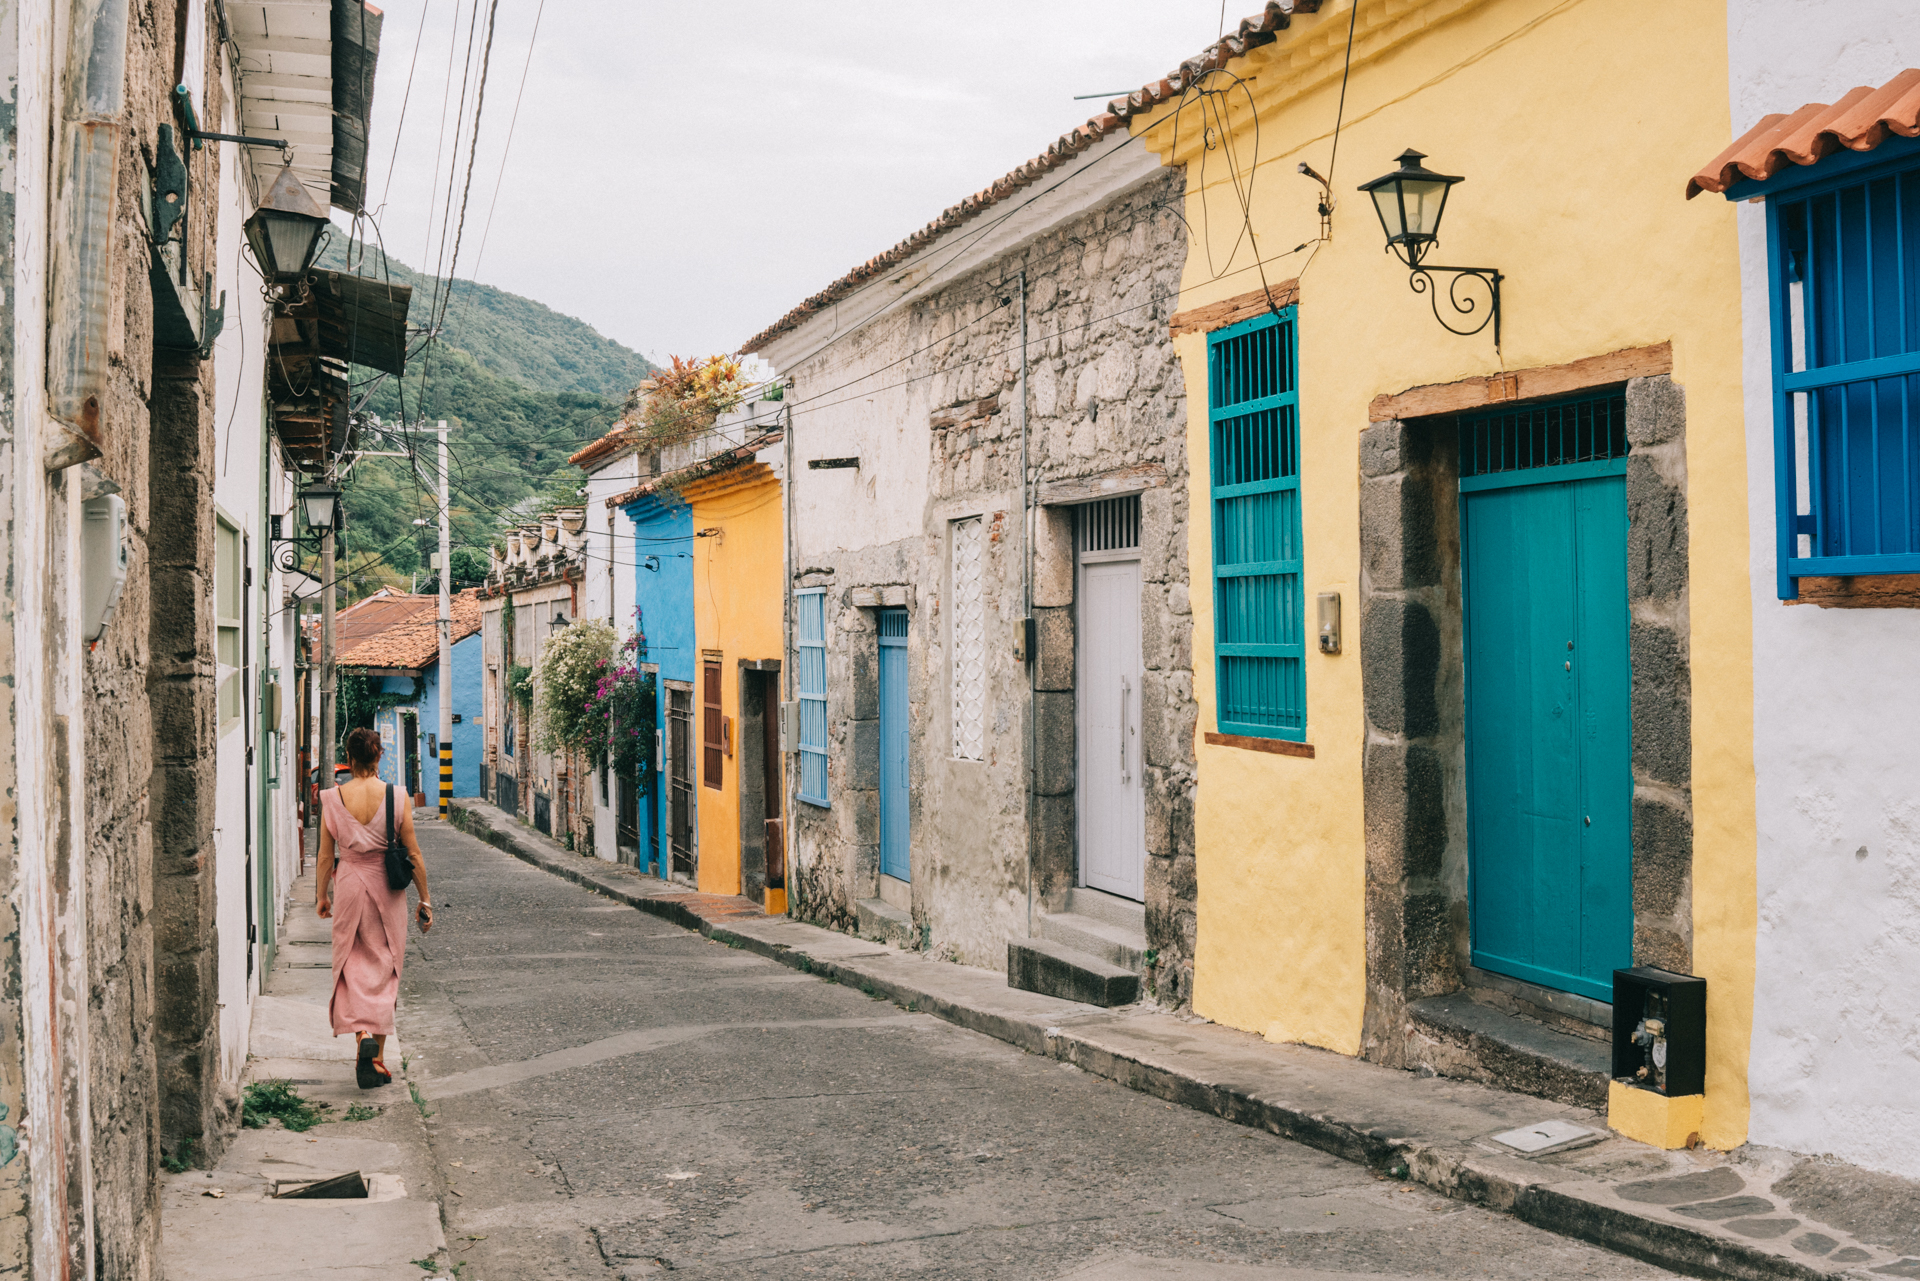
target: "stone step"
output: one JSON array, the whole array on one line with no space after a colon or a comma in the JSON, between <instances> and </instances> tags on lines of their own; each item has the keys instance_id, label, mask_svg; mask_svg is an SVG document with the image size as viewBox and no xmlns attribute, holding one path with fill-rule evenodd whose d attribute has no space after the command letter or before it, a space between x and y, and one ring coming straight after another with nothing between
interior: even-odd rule
<instances>
[{"instance_id":1,"label":"stone step","mask_svg":"<svg viewBox=\"0 0 1920 1281\"><path fill-rule=\"evenodd\" d=\"M1044 914L1038 922L1040 937L1092 955L1137 974L1144 974L1146 942L1143 928L1117 925L1095 917L1070 911Z\"/></svg>"},{"instance_id":2,"label":"stone step","mask_svg":"<svg viewBox=\"0 0 1920 1281\"><path fill-rule=\"evenodd\" d=\"M1463 992L1413 1001L1407 1008L1412 1030L1408 1046L1409 1068L1425 1067L1438 1075L1480 1082L1508 1090L1605 1112L1611 1062L1610 1046L1605 1042L1574 1035L1476 1001Z\"/></svg>"},{"instance_id":3,"label":"stone step","mask_svg":"<svg viewBox=\"0 0 1920 1281\"><path fill-rule=\"evenodd\" d=\"M1008 986L1058 998L1104 1007L1127 1005L1139 1000L1140 975L1092 955L1043 938L1008 940Z\"/></svg>"},{"instance_id":4,"label":"stone step","mask_svg":"<svg viewBox=\"0 0 1920 1281\"><path fill-rule=\"evenodd\" d=\"M1145 910L1142 902L1084 887L1076 887L1068 891L1063 906L1065 912L1094 918L1115 926L1130 929L1145 937Z\"/></svg>"},{"instance_id":5,"label":"stone step","mask_svg":"<svg viewBox=\"0 0 1920 1281\"><path fill-rule=\"evenodd\" d=\"M911 949L917 946L917 933L910 914L879 898L855 901L856 924L859 936L867 939L894 944L903 948Z\"/></svg>"}]
</instances>

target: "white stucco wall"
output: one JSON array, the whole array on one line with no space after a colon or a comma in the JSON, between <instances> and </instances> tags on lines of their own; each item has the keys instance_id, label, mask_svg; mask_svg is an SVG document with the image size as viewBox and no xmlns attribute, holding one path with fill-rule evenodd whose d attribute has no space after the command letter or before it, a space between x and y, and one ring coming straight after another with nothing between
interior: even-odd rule
<instances>
[{"instance_id":1,"label":"white stucco wall","mask_svg":"<svg viewBox=\"0 0 1920 1281\"><path fill-rule=\"evenodd\" d=\"M1742 204L1740 218L1755 649L1755 755L1759 836L1757 966L1750 1086L1752 1142L1814 1152L1909 1176L1920 1176L1920 888L1920 667L1920 611L1839 609L1783 604L1776 599L1768 282L1764 206ZM1731 106L1736 136L1766 114L1834 100L1856 85L1880 85L1904 68L1920 65L1920 31L1909 0L1735 0L1730 6Z\"/></svg>"},{"instance_id":2,"label":"white stucco wall","mask_svg":"<svg viewBox=\"0 0 1920 1281\"><path fill-rule=\"evenodd\" d=\"M633 633L635 601L635 548L632 525L624 511L607 509L606 498L631 489L638 483L641 459L631 450L588 472L585 497L586 521L583 533L586 562L582 590L582 617L608 621L623 640ZM593 809L594 854L606 861L619 861L613 805L602 802L602 780L597 771L588 786Z\"/></svg>"}]
</instances>

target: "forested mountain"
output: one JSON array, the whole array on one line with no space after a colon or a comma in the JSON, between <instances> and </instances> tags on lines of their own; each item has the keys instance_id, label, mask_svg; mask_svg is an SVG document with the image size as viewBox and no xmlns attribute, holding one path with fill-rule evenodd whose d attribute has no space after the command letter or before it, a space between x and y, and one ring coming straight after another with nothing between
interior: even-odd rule
<instances>
[{"instance_id":1,"label":"forested mountain","mask_svg":"<svg viewBox=\"0 0 1920 1281\"><path fill-rule=\"evenodd\" d=\"M531 299L457 279L436 342L415 341L416 354L400 380L357 366L352 373L355 393L383 426L360 432L362 451L414 449L415 458L362 457L344 480L348 550L356 597L392 581L406 586L412 573L428 579L427 553L433 550L437 464L432 434L398 432L399 425L447 419L450 426L449 505L453 519L456 581L477 561L515 508L537 510L571 501L585 477L565 459L611 427L628 392L654 368L642 356ZM355 244L352 270L414 287L409 322L416 327L431 324L434 280L370 249L363 260ZM329 270L348 270L345 237L334 236L316 264Z\"/></svg>"}]
</instances>

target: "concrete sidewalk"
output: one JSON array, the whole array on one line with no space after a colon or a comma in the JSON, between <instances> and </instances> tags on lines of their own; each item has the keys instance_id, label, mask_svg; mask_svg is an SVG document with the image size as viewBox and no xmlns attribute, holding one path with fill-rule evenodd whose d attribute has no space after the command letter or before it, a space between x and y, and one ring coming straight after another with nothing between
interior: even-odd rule
<instances>
[{"instance_id":1,"label":"concrete sidewalk","mask_svg":"<svg viewBox=\"0 0 1920 1281\"><path fill-rule=\"evenodd\" d=\"M331 976L330 925L313 912L314 883L311 871L295 883L274 964L257 999L243 1084L279 1079L291 1081L306 1100L330 1104L327 1121L302 1134L278 1127L241 1130L215 1168L162 1174L163 1271L169 1281L391 1281L453 1275L420 1267L416 1260L446 1266L438 1182L422 1118L410 1099L400 1068L406 1045L390 1036L385 1059L395 1074L395 1084L366 1092L356 1086L351 1038L330 1038L327 1013ZM275 1200L275 1184L317 1179L358 1170L368 1178L370 1196L363 1200ZM347 1121L348 1110L356 1105L379 1110L366 1120Z\"/></svg>"},{"instance_id":2,"label":"concrete sidewalk","mask_svg":"<svg viewBox=\"0 0 1920 1281\"><path fill-rule=\"evenodd\" d=\"M1144 1006L1108 1010L1009 988L1004 974L931 960L922 954L765 914L749 899L695 893L593 857L574 854L490 805L462 800L453 808L455 825L535 866L701 934L1076 1066L1145 1093L1289 1138L1462 1200L1509 1212L1526 1222L1681 1271L1729 1278L1920 1277L1920 1184L1779 1150L1664 1152L1612 1134L1601 1114L1459 1081L1421 1077L1315 1049L1269 1043L1255 1036ZM1492 1141L1493 1134L1560 1120L1595 1132L1584 1145L1529 1158Z\"/></svg>"}]
</instances>

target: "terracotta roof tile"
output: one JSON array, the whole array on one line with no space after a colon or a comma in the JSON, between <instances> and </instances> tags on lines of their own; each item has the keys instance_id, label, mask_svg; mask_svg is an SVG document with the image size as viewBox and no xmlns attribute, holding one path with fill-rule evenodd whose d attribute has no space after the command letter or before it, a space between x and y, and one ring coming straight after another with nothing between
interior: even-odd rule
<instances>
[{"instance_id":1,"label":"terracotta roof tile","mask_svg":"<svg viewBox=\"0 0 1920 1281\"><path fill-rule=\"evenodd\" d=\"M1857 87L1832 104L1809 103L1789 115L1769 114L1688 181L1686 195L1690 199L1703 191L1723 192L1742 178L1763 181L1793 165L1809 166L1842 149L1862 152L1872 150L1892 135L1920 137L1920 69L1910 67L1879 88Z\"/></svg>"},{"instance_id":2,"label":"terracotta roof tile","mask_svg":"<svg viewBox=\"0 0 1920 1281\"><path fill-rule=\"evenodd\" d=\"M1127 131L1127 121L1179 96L1203 73L1224 66L1229 59L1277 39L1274 33L1289 26L1292 13L1317 13L1322 0L1269 0L1261 12L1240 22L1234 32L1186 61L1168 75L1108 104L1108 110L1060 137L1041 154L957 204L889 250L870 259L797 306L739 347L740 354L751 354L852 293L875 277L885 274L937 240L1064 165L1110 135Z\"/></svg>"},{"instance_id":3,"label":"terracotta roof tile","mask_svg":"<svg viewBox=\"0 0 1920 1281\"><path fill-rule=\"evenodd\" d=\"M583 468L596 461L616 453L630 441L632 428L626 421L620 421L608 432L569 457L569 463Z\"/></svg>"},{"instance_id":4,"label":"terracotta roof tile","mask_svg":"<svg viewBox=\"0 0 1920 1281\"><path fill-rule=\"evenodd\" d=\"M670 481L690 473L698 473L700 477L722 471L743 461L751 461L759 451L782 439L782 431L771 431L730 450L713 455L675 471L651 478L637 486L605 499L605 505L610 509L626 506L654 493L663 481Z\"/></svg>"},{"instance_id":5,"label":"terracotta roof tile","mask_svg":"<svg viewBox=\"0 0 1920 1281\"><path fill-rule=\"evenodd\" d=\"M346 668L372 668L421 669L438 661L437 597L428 595L397 595L387 598L388 609L369 612L356 621L356 639L349 643L340 638L340 621L373 602L374 597L357 604L336 617L337 665ZM475 589L467 589L450 597L451 639L456 643L478 631L481 625L482 607ZM376 628L363 625L366 618L383 617L385 624Z\"/></svg>"}]
</instances>

